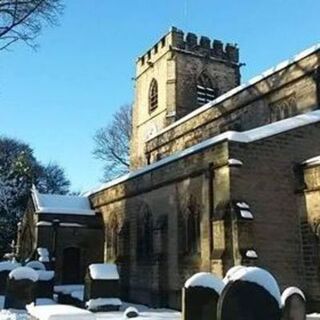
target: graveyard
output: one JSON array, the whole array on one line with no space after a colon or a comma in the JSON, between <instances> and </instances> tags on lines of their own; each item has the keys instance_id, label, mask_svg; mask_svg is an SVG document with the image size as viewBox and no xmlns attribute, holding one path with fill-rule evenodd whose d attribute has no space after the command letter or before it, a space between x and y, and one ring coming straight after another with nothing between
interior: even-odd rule
<instances>
[{"instance_id":1,"label":"graveyard","mask_svg":"<svg viewBox=\"0 0 320 320\"><path fill-rule=\"evenodd\" d=\"M233 267L228 271L223 279L209 272L199 272L190 277L185 283L182 289L182 311L166 309L153 309L143 305L136 305L122 300L120 286L121 281L116 264L108 263L91 264L88 268L83 284L54 285L54 271L50 270L50 263L44 263L34 260L23 264L15 261L8 261L0 262L0 303L1 309L0 320L45 320L74 319L81 320L112 319L116 320L125 319L166 320L233 320L237 319L256 320L313 320L320 319L320 314L314 313L307 315L307 300L305 294L298 287L288 287L282 293L274 276L266 270L258 267L244 266L239 265Z\"/></svg>"},{"instance_id":2,"label":"graveyard","mask_svg":"<svg viewBox=\"0 0 320 320\"><path fill-rule=\"evenodd\" d=\"M111 2L96 1L91 10L84 9L91 1L86 1L74 9L64 0L0 1L0 52L18 40L35 49L34 39L49 26L59 25L60 16L65 16L67 29L58 34L51 33L41 60L35 55L20 55L0 71L11 70L0 79L4 83L2 127L0 134L0 320L320 320L320 42L302 51L301 39L318 29L303 31L300 36L292 29L288 34L295 39L288 59L276 64L290 37L279 34L279 43L275 42L274 20L270 29L265 26L258 32L263 20L249 7L240 15L240 4L232 20L229 15L217 22L218 3L197 6L202 1L178 1L167 6L168 13L182 16L170 17L165 24L177 22L192 32L174 26L152 41L144 32L152 26L155 30L164 27L156 25L161 13L156 2L130 8L131 0L116 16L116 10L99 9ZM219 32L213 24L198 31L193 29L198 19L187 19L189 5L193 14L200 12L205 21L223 25ZM237 34L247 13L257 20L249 26L256 31L247 36L247 28ZM133 69L126 63L127 55L136 57ZM280 15L278 2L276 14L281 16L281 28L289 7ZM91 13L97 30L87 24ZM138 15L146 9L150 21ZM101 161L101 168L91 163L91 159ZM293 26L305 26L295 18ZM303 21L317 21L309 15ZM303 6L299 3L296 10L300 14ZM131 20L141 26L136 31ZM129 102L119 106L124 96ZM63 15L66 4L71 10ZM114 25L103 25L111 20Z\"/></svg>"}]
</instances>

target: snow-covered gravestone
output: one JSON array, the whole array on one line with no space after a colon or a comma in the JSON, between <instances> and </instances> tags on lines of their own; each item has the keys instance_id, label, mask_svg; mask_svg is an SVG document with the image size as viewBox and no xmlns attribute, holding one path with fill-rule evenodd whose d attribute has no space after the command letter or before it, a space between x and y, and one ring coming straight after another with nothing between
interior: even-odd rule
<instances>
[{"instance_id":1,"label":"snow-covered gravestone","mask_svg":"<svg viewBox=\"0 0 320 320\"><path fill-rule=\"evenodd\" d=\"M91 264L88 269L85 280L85 289L84 294L86 305L89 310L96 311L113 311L118 310L122 304L120 298L119 273L118 273L116 264L105 264L102 263L98 264Z\"/></svg>"},{"instance_id":2,"label":"snow-covered gravestone","mask_svg":"<svg viewBox=\"0 0 320 320\"><path fill-rule=\"evenodd\" d=\"M5 295L7 283L7 279L10 272L16 268L20 266L20 264L13 262L6 261L4 262L0 262L0 295Z\"/></svg>"},{"instance_id":3,"label":"snow-covered gravestone","mask_svg":"<svg viewBox=\"0 0 320 320\"><path fill-rule=\"evenodd\" d=\"M26 305L34 302L35 298L35 287L38 280L38 275L36 271L28 267L18 267L9 273L4 305L4 309L25 309Z\"/></svg>"},{"instance_id":4,"label":"snow-covered gravestone","mask_svg":"<svg viewBox=\"0 0 320 320\"><path fill-rule=\"evenodd\" d=\"M270 273L263 269L255 267L249 267L247 268L240 268L232 273L229 277L227 284L222 292L218 302L217 319L220 320L235 320L239 319L254 320L281 320L281 302L280 291L277 283L273 276Z\"/></svg>"},{"instance_id":5,"label":"snow-covered gravestone","mask_svg":"<svg viewBox=\"0 0 320 320\"><path fill-rule=\"evenodd\" d=\"M46 298L49 299L53 299L54 277L54 271L47 271L40 270L36 271L38 275L38 281L36 287L36 298L38 299L42 299Z\"/></svg>"},{"instance_id":6,"label":"snow-covered gravestone","mask_svg":"<svg viewBox=\"0 0 320 320\"><path fill-rule=\"evenodd\" d=\"M45 271L46 269L45 265L41 262L40 261L32 260L33 261L29 261L25 266L31 268L35 270L40 270Z\"/></svg>"},{"instance_id":7,"label":"snow-covered gravestone","mask_svg":"<svg viewBox=\"0 0 320 320\"><path fill-rule=\"evenodd\" d=\"M201 272L194 275L186 281L183 289L182 300L182 319L185 320L212 320L216 319L217 304L220 295L223 289L224 285L223 281L212 274L204 272Z\"/></svg>"},{"instance_id":8,"label":"snow-covered gravestone","mask_svg":"<svg viewBox=\"0 0 320 320\"><path fill-rule=\"evenodd\" d=\"M304 295L302 291L299 289L295 287L289 287L283 292L281 297L282 305L282 320L305 320L306 318L306 300Z\"/></svg>"}]
</instances>

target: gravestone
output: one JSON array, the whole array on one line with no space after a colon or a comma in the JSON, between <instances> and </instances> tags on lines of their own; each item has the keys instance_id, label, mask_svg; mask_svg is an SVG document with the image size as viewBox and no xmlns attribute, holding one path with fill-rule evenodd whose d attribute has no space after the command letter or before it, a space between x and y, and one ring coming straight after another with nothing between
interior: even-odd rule
<instances>
[{"instance_id":1,"label":"gravestone","mask_svg":"<svg viewBox=\"0 0 320 320\"><path fill-rule=\"evenodd\" d=\"M31 268L35 270L40 270L45 271L46 269L45 265L41 262L40 261L32 260L33 261L29 261L25 266Z\"/></svg>"},{"instance_id":2,"label":"gravestone","mask_svg":"<svg viewBox=\"0 0 320 320\"><path fill-rule=\"evenodd\" d=\"M88 309L94 311L114 311L118 310L122 304L120 298L120 293L119 274L117 270L117 266L114 264L102 264L91 264L88 269L85 279L85 283L84 296L86 303Z\"/></svg>"},{"instance_id":3,"label":"gravestone","mask_svg":"<svg viewBox=\"0 0 320 320\"><path fill-rule=\"evenodd\" d=\"M36 283L38 280L38 275L36 271L28 267L19 267L10 272L8 277L7 288L6 292L4 305L4 309L13 309L24 310L27 304L29 304L35 301L35 291Z\"/></svg>"},{"instance_id":4,"label":"gravestone","mask_svg":"<svg viewBox=\"0 0 320 320\"><path fill-rule=\"evenodd\" d=\"M299 289L295 287L289 287L283 292L281 297L282 305L282 320L305 320L306 318L306 300L304 295L302 291Z\"/></svg>"},{"instance_id":5,"label":"gravestone","mask_svg":"<svg viewBox=\"0 0 320 320\"><path fill-rule=\"evenodd\" d=\"M47 271L39 270L38 272L37 270L38 278L38 279L36 287L36 297L37 299L41 298L41 299L45 298L49 299L53 299L54 283L54 271Z\"/></svg>"},{"instance_id":6,"label":"gravestone","mask_svg":"<svg viewBox=\"0 0 320 320\"><path fill-rule=\"evenodd\" d=\"M228 283L222 292L218 302L217 319L220 320L235 320L239 319L252 320L281 320L281 311L280 307L281 303L280 293L278 285L276 281L270 273L260 268L255 267L241 268L231 276Z\"/></svg>"},{"instance_id":7,"label":"gravestone","mask_svg":"<svg viewBox=\"0 0 320 320\"><path fill-rule=\"evenodd\" d=\"M13 262L6 261L4 262L0 262L0 295L5 295L7 283L7 279L10 272L16 268L20 266L20 264Z\"/></svg>"},{"instance_id":8,"label":"gravestone","mask_svg":"<svg viewBox=\"0 0 320 320\"><path fill-rule=\"evenodd\" d=\"M183 289L182 296L182 320L215 320L217 312L217 305L219 297L223 289L224 285L223 281L212 274L204 272L201 272L194 275L186 281Z\"/></svg>"}]
</instances>

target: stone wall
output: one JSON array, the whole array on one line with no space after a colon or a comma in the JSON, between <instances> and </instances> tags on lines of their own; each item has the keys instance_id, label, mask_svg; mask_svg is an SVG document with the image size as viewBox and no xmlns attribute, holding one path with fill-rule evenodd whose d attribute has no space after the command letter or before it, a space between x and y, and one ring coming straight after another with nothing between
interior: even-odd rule
<instances>
[{"instance_id":1,"label":"stone wall","mask_svg":"<svg viewBox=\"0 0 320 320\"><path fill-rule=\"evenodd\" d=\"M99 216L64 215L44 214L39 214L39 221L44 221L53 222L53 220L57 219L61 222L54 232L54 226L37 226L37 247L44 247L48 249L52 258L55 249L55 259L54 263L56 275L56 283L64 283L64 274L69 266L64 255L66 249L73 248L79 250L79 264L75 261L72 269L70 265L70 271L79 272L80 281L84 279L85 272L89 264L94 263L102 262L103 258L104 238L103 223Z\"/></svg>"},{"instance_id":2,"label":"stone wall","mask_svg":"<svg viewBox=\"0 0 320 320\"><path fill-rule=\"evenodd\" d=\"M228 153L225 142L221 144L162 167L95 194L91 197L92 205L103 213L106 229L105 235L114 234L111 229L115 214L117 218L117 230L119 239L115 242L120 246L116 256L109 256L108 250L114 251L108 245L108 241L113 241L111 237L106 239L107 248L105 256L106 261L116 261L120 267L122 286L127 287L128 298L137 302L178 308L180 304L181 287L186 279L199 270L210 270L210 209L212 209L213 188L213 167L217 167L215 183L222 184L227 178L220 168L227 163ZM188 248L184 218L189 214L198 214L200 218L199 223L199 248ZM139 250L145 250L139 246L139 234L144 231L140 229L146 215L150 213L152 222L148 227L151 234L151 251L148 255L139 257ZM122 231L123 226L128 226ZM221 193L226 189L222 188Z\"/></svg>"},{"instance_id":3,"label":"stone wall","mask_svg":"<svg viewBox=\"0 0 320 320\"><path fill-rule=\"evenodd\" d=\"M320 214L320 169L318 165L314 166L305 166L304 168L302 184L300 189L299 189L300 211L301 224L303 233L302 234L305 269L306 286L308 291L315 306L320 307L320 271L319 267L320 261Z\"/></svg>"},{"instance_id":4,"label":"stone wall","mask_svg":"<svg viewBox=\"0 0 320 320\"><path fill-rule=\"evenodd\" d=\"M112 222L117 215L117 242L119 249L114 257L109 255L107 250L115 251L108 244L113 239L107 237L105 260L119 263L122 282L129 299L137 302L161 306L180 307L180 289L186 279L197 271L211 271L222 277L233 264L259 265L271 271L283 287L295 285L303 288L312 299L318 299L306 284L300 216L307 209L302 207L298 191L301 184L301 178L298 174L301 162L320 153L320 147L318 143L320 137L319 124L305 126L252 143L221 142L215 145L96 193L91 196L92 206L102 212L106 228L105 235L112 234ZM185 236L186 229L182 215L188 212L200 211L200 250L186 251L185 242L189 240ZM151 223L147 227L151 234L150 238L152 250L145 256L139 257L139 251L146 249L139 246L139 234L144 231L140 228L146 216L151 217ZM233 206L238 201L244 201L249 204L254 219L250 222L240 218ZM257 260L242 256L245 249L254 249L258 256ZM234 166L228 159L237 159L243 162L242 166ZM316 260L314 266L320 262Z\"/></svg>"},{"instance_id":5,"label":"stone wall","mask_svg":"<svg viewBox=\"0 0 320 320\"><path fill-rule=\"evenodd\" d=\"M314 218L319 219L319 193L305 192L306 204L301 193L302 179L303 174L301 164L305 160L320 154L320 146L318 142L320 137L320 124L314 124L248 144L230 143L230 157L243 161L243 166L232 168L230 191L234 200L246 201L249 205L254 218L253 222L253 244L258 256L257 264L273 273L279 282L282 289L289 286L300 286L307 295L310 302L315 300L320 301L320 291L319 272L320 256L313 255L315 244L313 231L310 235L310 230ZM313 199L307 199L310 195Z\"/></svg>"},{"instance_id":6,"label":"stone wall","mask_svg":"<svg viewBox=\"0 0 320 320\"><path fill-rule=\"evenodd\" d=\"M249 87L234 94L213 106L196 110L194 116L189 115L186 120L182 119L174 124L168 127L161 133L150 139L146 142L145 151L147 156L152 162L165 157L173 153L191 146L227 130L244 131L298 114L306 112L317 108L319 101L319 75L318 68L320 63L319 58L319 53L318 51L295 63L292 64L261 81Z\"/></svg>"}]
</instances>

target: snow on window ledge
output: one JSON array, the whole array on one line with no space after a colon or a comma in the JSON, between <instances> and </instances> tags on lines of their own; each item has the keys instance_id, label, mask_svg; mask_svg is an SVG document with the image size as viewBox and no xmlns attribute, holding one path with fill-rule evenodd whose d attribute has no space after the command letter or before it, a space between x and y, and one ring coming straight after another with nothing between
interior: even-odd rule
<instances>
[{"instance_id":1,"label":"snow on window ledge","mask_svg":"<svg viewBox=\"0 0 320 320\"><path fill-rule=\"evenodd\" d=\"M246 210L240 210L240 214L243 219L247 219L252 220L254 218L251 212L252 211Z\"/></svg>"},{"instance_id":2,"label":"snow on window ledge","mask_svg":"<svg viewBox=\"0 0 320 320\"><path fill-rule=\"evenodd\" d=\"M252 259L257 259L258 257L258 255L255 250L251 249L252 250L247 250L245 254L246 257Z\"/></svg>"}]
</instances>

